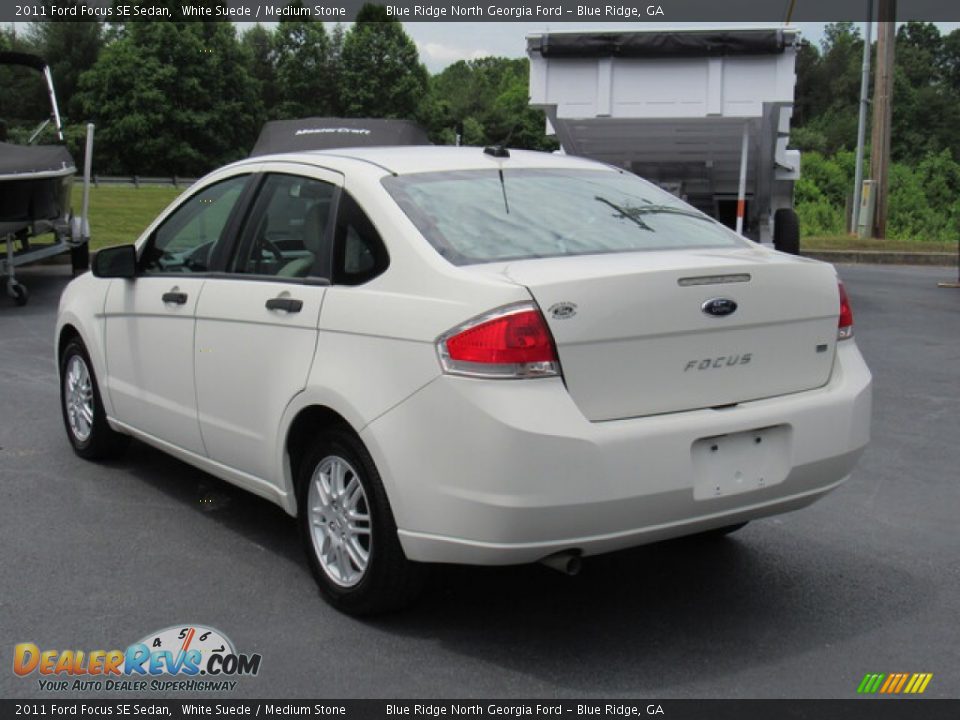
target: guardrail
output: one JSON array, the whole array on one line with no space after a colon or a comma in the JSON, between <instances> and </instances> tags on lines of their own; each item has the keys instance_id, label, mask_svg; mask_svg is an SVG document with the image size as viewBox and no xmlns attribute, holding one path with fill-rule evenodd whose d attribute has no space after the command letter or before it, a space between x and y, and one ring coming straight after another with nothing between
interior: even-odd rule
<instances>
[{"instance_id":1,"label":"guardrail","mask_svg":"<svg viewBox=\"0 0 960 720\"><path fill-rule=\"evenodd\" d=\"M143 185L160 186L171 186L175 187L188 186L195 182L198 178L188 178L176 176L162 177L150 177L134 175L132 176L101 176L93 175L92 182L95 187L102 185L131 185L138 187Z\"/></svg>"}]
</instances>

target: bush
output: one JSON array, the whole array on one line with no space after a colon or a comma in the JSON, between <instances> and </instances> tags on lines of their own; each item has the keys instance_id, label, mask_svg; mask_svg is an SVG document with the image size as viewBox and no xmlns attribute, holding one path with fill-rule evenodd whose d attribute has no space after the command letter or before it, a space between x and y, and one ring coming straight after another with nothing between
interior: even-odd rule
<instances>
[{"instance_id":1,"label":"bush","mask_svg":"<svg viewBox=\"0 0 960 720\"><path fill-rule=\"evenodd\" d=\"M888 205L887 237L898 240L952 242L960 238L960 167L947 149L938 153L927 154L915 167L902 163L891 163ZM846 198L852 196L855 158L851 151L840 151L830 157L817 152L808 152L803 155L802 175L795 185L795 204L803 237L840 234L846 231L845 214Z\"/></svg>"},{"instance_id":2,"label":"bush","mask_svg":"<svg viewBox=\"0 0 960 720\"><path fill-rule=\"evenodd\" d=\"M853 193L853 168L851 163L848 176L847 164L836 156L826 157L816 152L803 154L802 163L802 176L814 184L823 196L833 205L844 208L847 199Z\"/></svg>"},{"instance_id":3,"label":"bush","mask_svg":"<svg viewBox=\"0 0 960 720\"><path fill-rule=\"evenodd\" d=\"M930 208L926 195L917 175L910 167L900 163L893 163L890 168L890 182L888 208L887 237L900 240L939 240L941 221L937 214Z\"/></svg>"},{"instance_id":4,"label":"bush","mask_svg":"<svg viewBox=\"0 0 960 720\"><path fill-rule=\"evenodd\" d=\"M843 210L832 205L824 199L819 201L798 203L795 208L798 216L801 232L804 237L842 234L845 230L845 220Z\"/></svg>"}]
</instances>

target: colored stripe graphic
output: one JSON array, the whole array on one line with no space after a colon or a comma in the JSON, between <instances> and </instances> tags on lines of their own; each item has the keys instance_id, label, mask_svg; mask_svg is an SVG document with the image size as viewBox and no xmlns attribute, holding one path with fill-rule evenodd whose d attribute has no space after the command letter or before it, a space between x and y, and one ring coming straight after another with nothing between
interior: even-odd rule
<instances>
[{"instance_id":1,"label":"colored stripe graphic","mask_svg":"<svg viewBox=\"0 0 960 720\"><path fill-rule=\"evenodd\" d=\"M880 686L880 684L886 676L884 674L868 673L863 679L858 689L858 693L871 694L877 692Z\"/></svg>"},{"instance_id":2,"label":"colored stripe graphic","mask_svg":"<svg viewBox=\"0 0 960 720\"><path fill-rule=\"evenodd\" d=\"M877 673L866 673L857 688L857 693L862 694L923 694L933 677L933 673L893 673L889 674Z\"/></svg>"},{"instance_id":3,"label":"colored stripe graphic","mask_svg":"<svg viewBox=\"0 0 960 720\"><path fill-rule=\"evenodd\" d=\"M908 673L902 673L899 680L896 685L895 689L892 689L891 692L895 693L899 693L908 679L909 675Z\"/></svg>"}]
</instances>

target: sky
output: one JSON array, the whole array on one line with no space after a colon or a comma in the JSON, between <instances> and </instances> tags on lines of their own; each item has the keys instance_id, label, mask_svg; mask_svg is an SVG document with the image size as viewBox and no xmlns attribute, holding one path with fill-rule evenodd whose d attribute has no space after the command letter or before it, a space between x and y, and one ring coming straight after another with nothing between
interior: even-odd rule
<instances>
[{"instance_id":1,"label":"sky","mask_svg":"<svg viewBox=\"0 0 960 720\"><path fill-rule=\"evenodd\" d=\"M552 31L578 31L591 32L611 30L620 31L656 29L667 29L662 23L624 22L619 23L535 22L509 22L503 23L489 22L459 23L451 22L413 23L404 22L404 28L418 46L421 59L430 71L434 73L459 60L468 60L491 55L495 56L520 57L526 54L526 38L528 34ZM818 43L823 34L823 23L804 23L795 25L809 38ZM677 23L670 28L695 27L705 27L701 24Z\"/></svg>"},{"instance_id":2,"label":"sky","mask_svg":"<svg viewBox=\"0 0 960 720\"><path fill-rule=\"evenodd\" d=\"M575 23L513 22L505 23L483 22L470 23L434 22L430 23L403 23L407 32L417 44L422 62L434 73L459 60L468 60L489 55L512 57L522 57L526 51L526 39L527 34L551 31L581 31L667 29L662 23ZM818 45L824 36L824 23L797 23L793 26L800 30L803 37ZM960 23L936 23L942 33L946 34L959 27ZM680 24L669 26L673 28L692 27L703 27L703 24ZM859 23L862 35L865 23ZM738 23L736 27L743 27L750 24ZM756 24L769 27L769 23ZM876 38L876 27L872 35Z\"/></svg>"}]
</instances>

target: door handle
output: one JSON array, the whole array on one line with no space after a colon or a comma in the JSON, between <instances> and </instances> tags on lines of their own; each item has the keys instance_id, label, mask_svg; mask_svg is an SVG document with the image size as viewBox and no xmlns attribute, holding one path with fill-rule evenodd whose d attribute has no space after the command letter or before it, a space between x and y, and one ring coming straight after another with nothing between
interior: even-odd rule
<instances>
[{"instance_id":1,"label":"door handle","mask_svg":"<svg viewBox=\"0 0 960 720\"><path fill-rule=\"evenodd\" d=\"M186 303L188 298L187 294L183 292L171 291L172 292L167 292L162 295L162 301L165 303L170 303L182 305Z\"/></svg>"},{"instance_id":2,"label":"door handle","mask_svg":"<svg viewBox=\"0 0 960 720\"><path fill-rule=\"evenodd\" d=\"M267 300L265 304L266 309L271 310L282 310L291 313L296 313L300 311L303 304L301 300L287 297L275 297Z\"/></svg>"}]
</instances>

